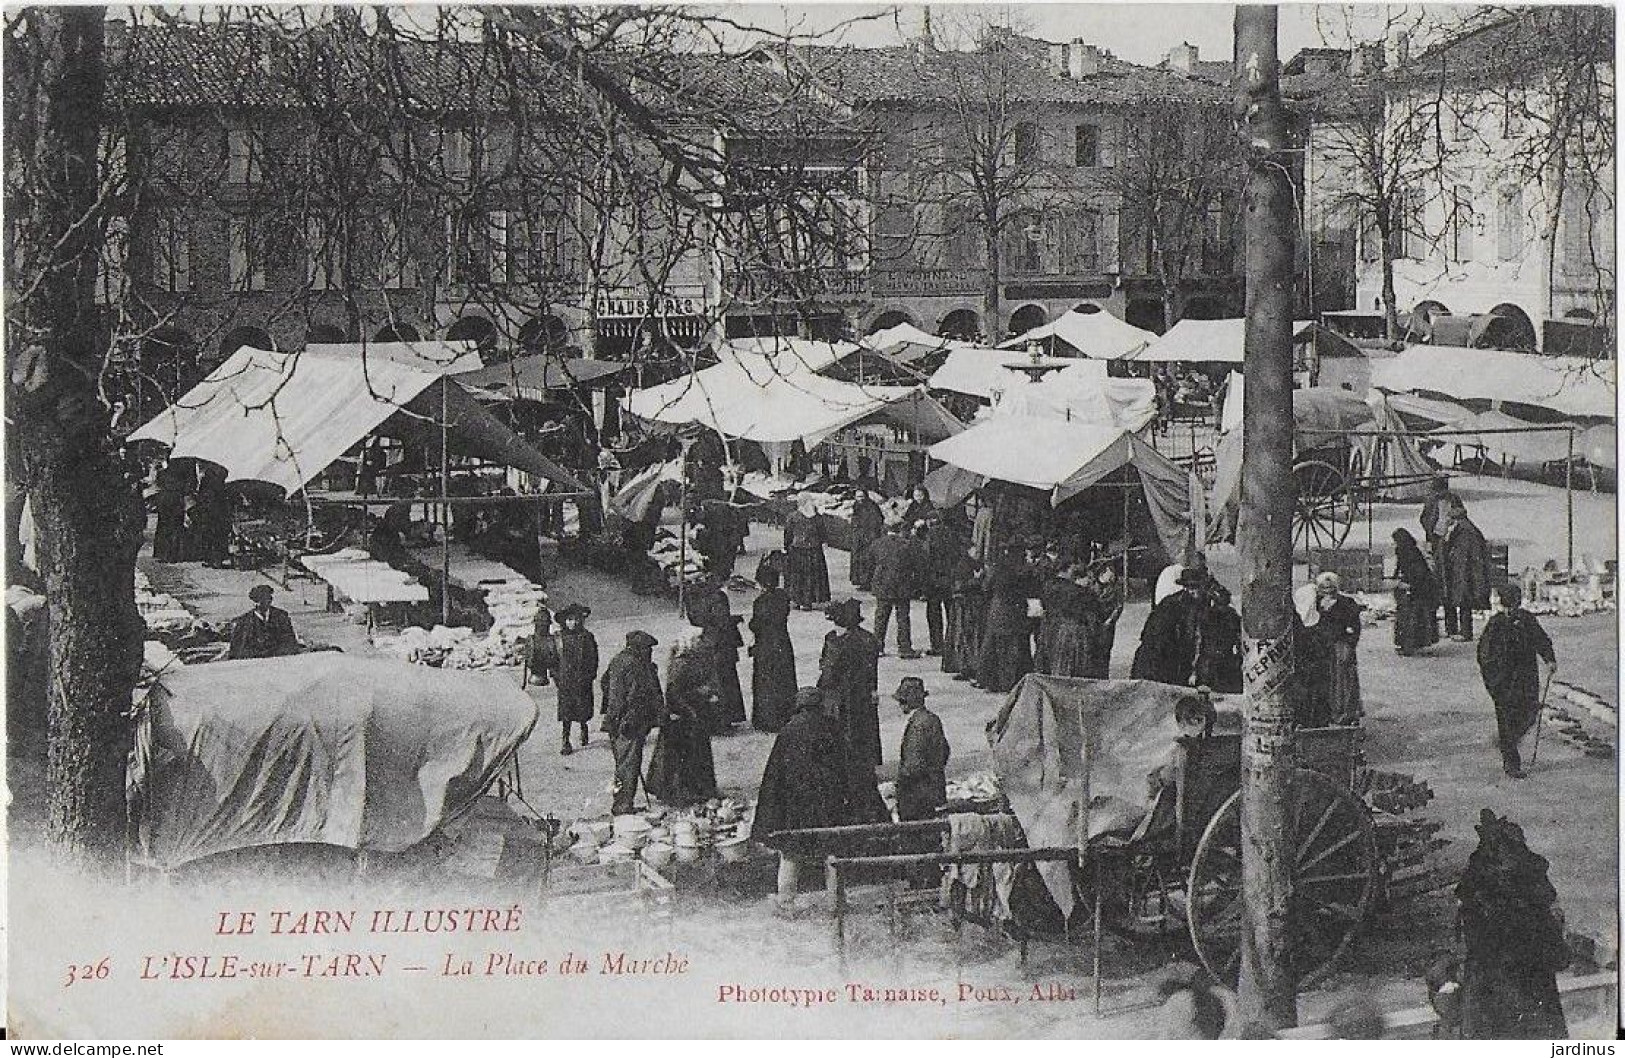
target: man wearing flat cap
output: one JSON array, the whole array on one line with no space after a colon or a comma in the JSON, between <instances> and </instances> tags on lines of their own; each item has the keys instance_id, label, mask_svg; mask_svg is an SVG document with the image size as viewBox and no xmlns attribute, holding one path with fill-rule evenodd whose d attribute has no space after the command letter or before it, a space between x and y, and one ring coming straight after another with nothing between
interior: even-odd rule
<instances>
[{"instance_id":1,"label":"man wearing flat cap","mask_svg":"<svg viewBox=\"0 0 1625 1058\"><path fill-rule=\"evenodd\" d=\"M302 649L286 611L271 604L275 593L269 584L257 584L248 593L254 608L233 620L228 660L276 657L300 653Z\"/></svg>"},{"instance_id":2,"label":"man wearing flat cap","mask_svg":"<svg viewBox=\"0 0 1625 1058\"><path fill-rule=\"evenodd\" d=\"M946 801L946 765L951 753L940 719L926 705L927 691L920 677L904 677L893 696L908 719L902 739L896 788L898 816L901 821L932 818Z\"/></svg>"},{"instance_id":3,"label":"man wearing flat cap","mask_svg":"<svg viewBox=\"0 0 1625 1058\"><path fill-rule=\"evenodd\" d=\"M641 629L627 633L624 649L612 659L601 678L603 729L609 736L614 760L613 815L631 814L641 774L646 740L665 715L665 701L652 653L657 639Z\"/></svg>"}]
</instances>

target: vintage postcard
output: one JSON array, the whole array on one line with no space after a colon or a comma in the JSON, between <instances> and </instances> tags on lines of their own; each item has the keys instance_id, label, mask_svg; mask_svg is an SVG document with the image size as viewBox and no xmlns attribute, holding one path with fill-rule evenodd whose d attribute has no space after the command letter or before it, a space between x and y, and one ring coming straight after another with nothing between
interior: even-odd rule
<instances>
[{"instance_id":1,"label":"vintage postcard","mask_svg":"<svg viewBox=\"0 0 1625 1058\"><path fill-rule=\"evenodd\" d=\"M1618 1026L1615 10L1597 5L847 4L5 7L6 1032L14 1039L581 1038L1613 1039Z\"/></svg>"}]
</instances>

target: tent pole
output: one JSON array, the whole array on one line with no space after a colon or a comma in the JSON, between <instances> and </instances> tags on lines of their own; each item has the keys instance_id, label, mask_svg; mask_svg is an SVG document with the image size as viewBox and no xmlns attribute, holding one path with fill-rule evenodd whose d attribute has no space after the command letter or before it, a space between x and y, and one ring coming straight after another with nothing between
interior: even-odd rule
<instances>
[{"instance_id":1,"label":"tent pole","mask_svg":"<svg viewBox=\"0 0 1625 1058\"><path fill-rule=\"evenodd\" d=\"M450 563L450 504L442 504L441 509L442 550L441 559L442 587L441 624L449 626L451 613L449 573ZM448 382L442 377L441 384L441 452L440 483L442 496L449 497L448 420L449 411Z\"/></svg>"},{"instance_id":2,"label":"tent pole","mask_svg":"<svg viewBox=\"0 0 1625 1058\"><path fill-rule=\"evenodd\" d=\"M685 449L680 490L680 508L681 512L679 554L679 565L677 591L678 612L680 616L684 613L686 581L688 516L688 491L686 450Z\"/></svg>"},{"instance_id":3,"label":"tent pole","mask_svg":"<svg viewBox=\"0 0 1625 1058\"><path fill-rule=\"evenodd\" d=\"M1566 531L1567 541L1567 550L1566 569L1572 571L1574 564L1574 517L1573 494L1573 469L1575 430L1571 424L1567 431L1568 453L1565 466Z\"/></svg>"}]
</instances>

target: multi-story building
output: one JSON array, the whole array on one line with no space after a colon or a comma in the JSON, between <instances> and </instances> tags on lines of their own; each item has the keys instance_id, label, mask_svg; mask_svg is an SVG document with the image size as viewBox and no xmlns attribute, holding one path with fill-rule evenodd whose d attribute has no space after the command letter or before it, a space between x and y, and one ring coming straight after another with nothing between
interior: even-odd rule
<instances>
[{"instance_id":1,"label":"multi-story building","mask_svg":"<svg viewBox=\"0 0 1625 1058\"><path fill-rule=\"evenodd\" d=\"M907 321L935 333L991 337L1027 330L1074 308L1099 308L1160 331L1170 314L1220 316L1239 312L1239 165L1230 164L1231 131L1223 78L1187 44L1175 49L1160 68L1133 65L1081 40L1055 44L995 30L969 50L937 50L928 38L894 49L801 47L794 58L814 73L819 92L843 104L873 132L875 146L866 175L875 212L867 303L855 307L863 330ZM1149 125L1166 135L1144 136Z\"/></svg>"},{"instance_id":2,"label":"multi-story building","mask_svg":"<svg viewBox=\"0 0 1625 1058\"><path fill-rule=\"evenodd\" d=\"M1341 107L1312 107L1305 172L1307 218L1314 248L1343 266L1357 312L1384 314L1383 253L1371 207L1379 200L1391 208L1393 301L1411 335L1443 344L1567 352L1613 352L1615 293L1612 22L1605 8L1556 8L1518 12L1411 57L1403 41L1364 48L1320 71L1319 101L1342 99ZM1396 153L1381 166L1389 183L1377 189L1354 149L1370 139Z\"/></svg>"}]
</instances>

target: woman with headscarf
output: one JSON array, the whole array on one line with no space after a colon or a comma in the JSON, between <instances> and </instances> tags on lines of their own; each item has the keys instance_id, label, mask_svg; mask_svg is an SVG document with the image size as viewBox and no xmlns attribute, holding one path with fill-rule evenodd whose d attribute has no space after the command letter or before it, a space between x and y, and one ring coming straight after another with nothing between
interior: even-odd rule
<instances>
[{"instance_id":1,"label":"woman with headscarf","mask_svg":"<svg viewBox=\"0 0 1625 1058\"><path fill-rule=\"evenodd\" d=\"M828 602L831 596L823 536L816 510L811 500L802 498L796 509L787 516L784 528L784 546L787 559L786 588L793 603L799 609L814 609Z\"/></svg>"},{"instance_id":2,"label":"woman with headscarf","mask_svg":"<svg viewBox=\"0 0 1625 1058\"><path fill-rule=\"evenodd\" d=\"M1108 561L1100 565L1095 577L1094 590L1100 606L1100 619L1096 626L1096 642L1091 652L1091 669L1086 675L1092 678L1103 679L1109 678L1110 660L1114 646L1117 623L1124 609L1125 595L1114 563Z\"/></svg>"},{"instance_id":3,"label":"woman with headscarf","mask_svg":"<svg viewBox=\"0 0 1625 1058\"><path fill-rule=\"evenodd\" d=\"M971 680L975 678L986 606L979 566L973 557L973 549L967 549L957 557L950 574L950 596L948 604L946 638L941 667L944 672L952 673L955 680Z\"/></svg>"},{"instance_id":4,"label":"woman with headscarf","mask_svg":"<svg viewBox=\"0 0 1625 1058\"><path fill-rule=\"evenodd\" d=\"M1321 682L1319 687L1312 687L1309 693L1323 696L1325 721L1334 725L1350 725L1358 723L1363 713L1356 651L1361 629L1361 606L1350 597L1341 592L1341 579L1335 572L1325 571L1315 578L1315 604L1317 619L1308 632L1318 664L1316 670Z\"/></svg>"},{"instance_id":5,"label":"woman with headscarf","mask_svg":"<svg viewBox=\"0 0 1625 1058\"><path fill-rule=\"evenodd\" d=\"M791 606L789 596L780 586L780 578L777 569L768 568L759 571L758 578L762 591L753 604L749 626L754 640L749 650L752 660L752 698L751 721L756 730L778 732L792 715L797 688L794 649L787 626Z\"/></svg>"},{"instance_id":6,"label":"woman with headscarf","mask_svg":"<svg viewBox=\"0 0 1625 1058\"><path fill-rule=\"evenodd\" d=\"M868 591L873 571L873 559L868 553L869 547L884 534L885 518L882 509L868 490L859 490L854 501L849 539L849 574L852 586L857 589Z\"/></svg>"},{"instance_id":7,"label":"woman with headscarf","mask_svg":"<svg viewBox=\"0 0 1625 1058\"><path fill-rule=\"evenodd\" d=\"M156 524L153 537L152 556L157 562L174 563L185 561L185 516L188 488L194 477L188 466L176 461L169 461L158 472L155 508Z\"/></svg>"},{"instance_id":8,"label":"woman with headscarf","mask_svg":"<svg viewBox=\"0 0 1625 1058\"><path fill-rule=\"evenodd\" d=\"M1413 535L1405 528L1397 528L1392 535L1395 546L1396 570L1394 642L1397 653L1402 656L1410 656L1438 642L1437 612L1440 601L1438 580Z\"/></svg>"},{"instance_id":9,"label":"woman with headscarf","mask_svg":"<svg viewBox=\"0 0 1625 1058\"><path fill-rule=\"evenodd\" d=\"M906 531L911 531L918 523L928 521L935 517L936 509L930 498L928 490L923 484L912 487L909 502L901 519Z\"/></svg>"},{"instance_id":10,"label":"woman with headscarf","mask_svg":"<svg viewBox=\"0 0 1625 1058\"><path fill-rule=\"evenodd\" d=\"M1084 566L1074 563L1057 574L1044 597L1043 631L1041 637L1044 650L1045 667L1039 670L1051 675L1071 677L1088 677L1094 669L1093 653L1097 643L1100 618L1099 603Z\"/></svg>"},{"instance_id":11,"label":"woman with headscarf","mask_svg":"<svg viewBox=\"0 0 1625 1058\"><path fill-rule=\"evenodd\" d=\"M878 710L878 660L881 652L879 639L862 627L861 604L853 598L826 606L826 618L837 627L827 634L821 653L817 687L824 693L826 706L838 714L846 734L850 775L849 797L854 822L878 822L887 819L887 812L877 790L875 774L883 759Z\"/></svg>"},{"instance_id":12,"label":"woman with headscarf","mask_svg":"<svg viewBox=\"0 0 1625 1058\"><path fill-rule=\"evenodd\" d=\"M686 628L674 642L667 668L666 709L645 778L645 790L669 806L686 807L718 796L711 742L703 718L716 710L717 694L712 682L714 670L709 653L700 640L700 629Z\"/></svg>"}]
</instances>

